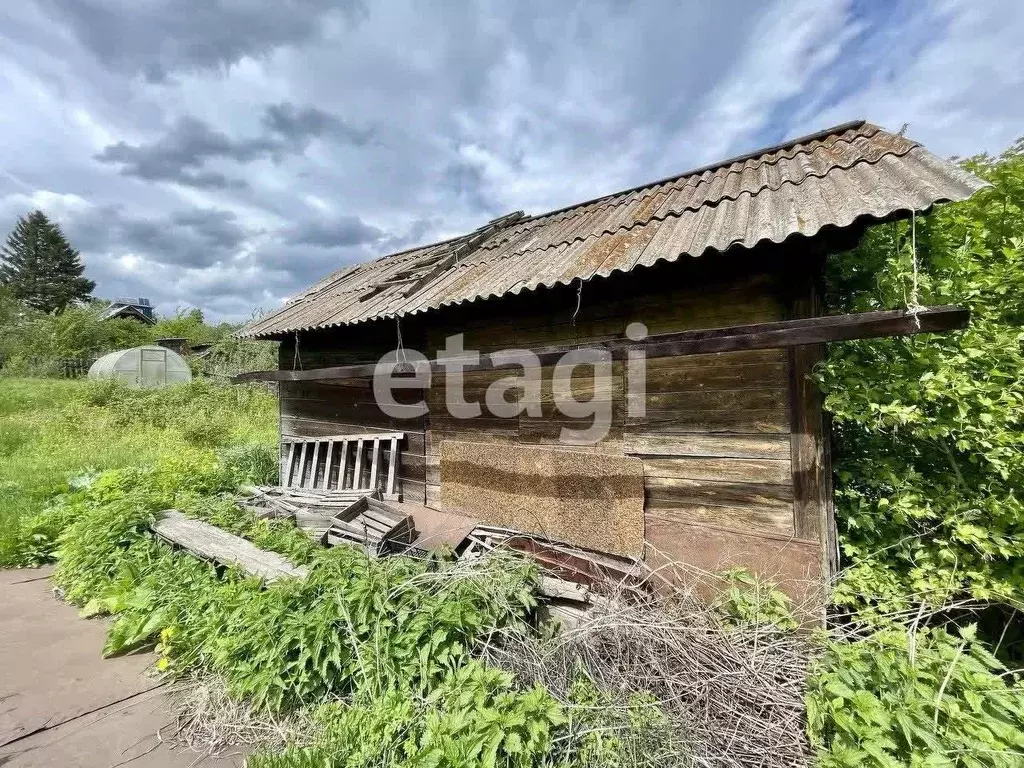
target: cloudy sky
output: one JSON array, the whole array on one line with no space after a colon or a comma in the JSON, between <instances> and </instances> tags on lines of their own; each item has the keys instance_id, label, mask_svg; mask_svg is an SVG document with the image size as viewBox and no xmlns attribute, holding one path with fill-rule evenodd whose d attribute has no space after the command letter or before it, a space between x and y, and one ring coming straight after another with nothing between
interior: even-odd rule
<instances>
[{"instance_id":1,"label":"cloudy sky","mask_svg":"<svg viewBox=\"0 0 1024 768\"><path fill-rule=\"evenodd\" d=\"M0 5L0 224L6 232L19 215L38 207L59 220L83 255L98 296L149 295L163 312L198 305L213 319L239 320L276 306L288 295L344 264L458 233L519 208L535 214L855 118L866 118L895 131L909 122L908 134L943 156L999 151L1024 132L1024 18L1019 0L890 1L812 0L517 2L430 3L344 0L7 0Z\"/></svg>"}]
</instances>

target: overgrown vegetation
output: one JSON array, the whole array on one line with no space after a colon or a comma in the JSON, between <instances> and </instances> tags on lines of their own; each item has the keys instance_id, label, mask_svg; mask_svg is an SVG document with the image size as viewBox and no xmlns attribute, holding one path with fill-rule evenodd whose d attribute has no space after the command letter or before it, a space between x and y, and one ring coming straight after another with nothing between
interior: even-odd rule
<instances>
[{"instance_id":1,"label":"overgrown vegetation","mask_svg":"<svg viewBox=\"0 0 1024 768\"><path fill-rule=\"evenodd\" d=\"M109 303L99 301L71 306L59 312L42 312L15 298L12 291L0 285L0 373L9 376L44 376L59 375L66 360L89 360L111 351L153 343L160 338L185 338L190 344L211 343L215 345L212 354L219 364L217 372L228 374L276 366L276 343L238 340L230 336L240 326L230 323L208 324L200 309L182 309L172 316L160 317L154 326L127 319L101 319Z\"/></svg>"},{"instance_id":2,"label":"overgrown vegetation","mask_svg":"<svg viewBox=\"0 0 1024 768\"><path fill-rule=\"evenodd\" d=\"M830 309L851 311L908 306L914 299L914 257L918 264L918 300L924 305L963 304L972 310L970 328L955 334L833 344L821 375L834 421L837 516L846 571L833 598L853 615L853 628L830 642L809 694L811 731L825 766L1014 766L1024 764L1024 695L1019 676L1006 670L1022 660L1019 608L1024 598L1024 450L1024 141L1000 156L972 158L964 166L993 184L966 202L946 206L914 222L876 226L857 249L832 260L829 282Z\"/></svg>"},{"instance_id":3,"label":"overgrown vegetation","mask_svg":"<svg viewBox=\"0 0 1024 768\"><path fill-rule=\"evenodd\" d=\"M258 521L223 494L248 477L244 464L195 449L147 468L107 471L82 490L65 495L32 522L34 529L56 529L59 564L53 580L86 615L115 614L104 653L121 654L156 641L160 668L175 677L198 669L224 677L231 695L248 698L256 708L277 713L329 701L315 712L324 732L315 745L257 759L265 764L321 764L344 753L356 764L424 764L454 766L476 764L531 765L551 748L552 730L566 721L558 703L541 687L521 691L511 676L473 660L474 647L487 635L523 620L534 604L530 569L521 561L489 560L475 566L405 558L372 559L356 548L322 549L287 521ZM220 577L214 567L157 543L147 530L157 511L173 506L253 540L258 545L311 566L306 580L286 580L267 586L233 571Z\"/></svg>"},{"instance_id":4,"label":"overgrown vegetation","mask_svg":"<svg viewBox=\"0 0 1024 768\"><path fill-rule=\"evenodd\" d=\"M69 490L69 482L77 483L104 469L149 465L162 457L181 455L198 449L220 447L248 462L263 461L264 472L274 476L276 465L272 450L266 459L268 448L276 443L276 402L274 396L260 388L218 386L202 380L169 389L147 390L131 389L112 382L6 378L0 381L0 566L25 565L39 562L37 551L55 534L34 517L50 499ZM264 446L262 459L258 449L245 448L253 444Z\"/></svg>"},{"instance_id":5,"label":"overgrown vegetation","mask_svg":"<svg viewBox=\"0 0 1024 768\"><path fill-rule=\"evenodd\" d=\"M1024 689L976 635L976 625L929 626L918 616L903 622L892 621L851 628L826 645L826 653L811 676L808 697L808 729L813 742L827 747L819 753L821 768L851 768L855 766L999 766L1010 768L1024 763L1024 730L1022 726Z\"/></svg>"}]
</instances>

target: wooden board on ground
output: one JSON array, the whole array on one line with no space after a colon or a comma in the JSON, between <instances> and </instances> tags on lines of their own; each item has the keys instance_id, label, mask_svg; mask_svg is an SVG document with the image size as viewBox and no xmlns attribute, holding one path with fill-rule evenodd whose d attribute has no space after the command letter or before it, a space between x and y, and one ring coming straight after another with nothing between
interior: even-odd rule
<instances>
[{"instance_id":1,"label":"wooden board on ground","mask_svg":"<svg viewBox=\"0 0 1024 768\"><path fill-rule=\"evenodd\" d=\"M262 550L250 542L207 523L189 518L176 510L167 510L153 526L154 533L172 544L182 547L198 557L227 565L235 565L250 574L271 582L283 577L305 578L308 574L307 568L294 565L280 555Z\"/></svg>"},{"instance_id":2,"label":"wooden board on ground","mask_svg":"<svg viewBox=\"0 0 1024 768\"><path fill-rule=\"evenodd\" d=\"M440 451L441 499L445 509L456 510L478 517L488 524L514 529L589 548L633 557L641 555L644 538L644 482L642 461L632 458L545 448L442 440Z\"/></svg>"}]
</instances>

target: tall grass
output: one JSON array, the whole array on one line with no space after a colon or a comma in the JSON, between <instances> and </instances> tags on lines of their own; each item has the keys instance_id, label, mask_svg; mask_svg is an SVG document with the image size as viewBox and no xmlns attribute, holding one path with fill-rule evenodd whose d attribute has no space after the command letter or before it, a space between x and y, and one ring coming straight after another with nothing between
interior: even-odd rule
<instances>
[{"instance_id":1,"label":"tall grass","mask_svg":"<svg viewBox=\"0 0 1024 768\"><path fill-rule=\"evenodd\" d=\"M21 522L39 512L49 498L67 490L69 481L81 475L107 469L149 465L161 458L197 448L218 448L250 444L274 444L277 434L277 409L275 397L263 389L212 384L204 380L158 390L135 390L116 383L67 380L0 378L0 563L6 548L18 537Z\"/></svg>"}]
</instances>

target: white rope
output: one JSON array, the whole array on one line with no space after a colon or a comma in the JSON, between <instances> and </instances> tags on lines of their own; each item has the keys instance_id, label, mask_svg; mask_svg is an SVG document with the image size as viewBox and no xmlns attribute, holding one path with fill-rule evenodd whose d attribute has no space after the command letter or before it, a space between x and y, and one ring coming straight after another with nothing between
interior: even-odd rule
<instances>
[{"instance_id":1,"label":"white rope","mask_svg":"<svg viewBox=\"0 0 1024 768\"><path fill-rule=\"evenodd\" d=\"M294 357L293 360L293 370L297 369L302 371L302 363L300 353L300 335L299 331L295 331Z\"/></svg>"},{"instance_id":2,"label":"white rope","mask_svg":"<svg viewBox=\"0 0 1024 768\"><path fill-rule=\"evenodd\" d=\"M578 287L577 294L577 305L572 317L572 325L575 326L577 317L580 310L581 304L581 296L583 284L583 280L584 279L580 278L580 283Z\"/></svg>"},{"instance_id":3,"label":"white rope","mask_svg":"<svg viewBox=\"0 0 1024 768\"><path fill-rule=\"evenodd\" d=\"M407 364L407 357L404 348L400 323L400 317L396 315L396 329L397 333L396 356L396 360L399 353L401 356L401 360L403 364Z\"/></svg>"},{"instance_id":4,"label":"white rope","mask_svg":"<svg viewBox=\"0 0 1024 768\"><path fill-rule=\"evenodd\" d=\"M919 302L919 287L918 260L916 246L916 213L912 208L912 226L911 230L912 240L912 284L911 295L907 305L907 311L914 319L915 325L919 331L921 327L919 313L925 308Z\"/></svg>"}]
</instances>

